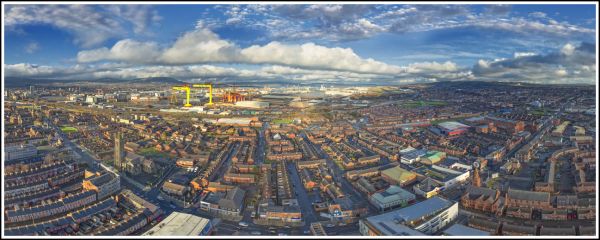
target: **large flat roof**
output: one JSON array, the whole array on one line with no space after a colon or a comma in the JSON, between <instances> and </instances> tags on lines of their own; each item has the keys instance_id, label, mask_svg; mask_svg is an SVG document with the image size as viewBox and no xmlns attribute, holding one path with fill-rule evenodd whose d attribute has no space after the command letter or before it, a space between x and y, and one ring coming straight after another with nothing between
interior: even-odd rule
<instances>
[{"instance_id":1,"label":"large flat roof","mask_svg":"<svg viewBox=\"0 0 600 240\"><path fill-rule=\"evenodd\" d=\"M447 122L443 122L438 124L438 126L439 126L450 131L462 128L466 128L470 127L470 126L457 122L453 121L449 121Z\"/></svg>"},{"instance_id":2,"label":"large flat roof","mask_svg":"<svg viewBox=\"0 0 600 240\"><path fill-rule=\"evenodd\" d=\"M193 215L180 212L173 212L166 218L160 222L151 229L144 233L142 236L198 236L211 221L208 219Z\"/></svg>"},{"instance_id":3,"label":"large flat roof","mask_svg":"<svg viewBox=\"0 0 600 240\"><path fill-rule=\"evenodd\" d=\"M413 221L421 219L422 217L426 217L436 213L453 205L454 203L450 201L436 196L421 202L412 205L404 208L399 209L379 215L366 218L370 222L388 222L392 223L396 222L396 219L403 220L407 223Z\"/></svg>"},{"instance_id":4,"label":"large flat roof","mask_svg":"<svg viewBox=\"0 0 600 240\"><path fill-rule=\"evenodd\" d=\"M455 224L443 232L445 235L454 236L487 236L491 235L490 232L482 231L481 230L470 227L460 224Z\"/></svg>"},{"instance_id":5,"label":"large flat roof","mask_svg":"<svg viewBox=\"0 0 600 240\"><path fill-rule=\"evenodd\" d=\"M382 174L384 174L394 179L399 180L403 182L410 180L416 177L415 173L404 169L399 166L396 166L382 171Z\"/></svg>"},{"instance_id":6,"label":"large flat roof","mask_svg":"<svg viewBox=\"0 0 600 240\"><path fill-rule=\"evenodd\" d=\"M382 192L378 192L370 196L375 199L379 202L389 202L396 201L400 199L414 199L415 195L408 191L407 191L396 185L392 185L384 191Z\"/></svg>"}]
</instances>

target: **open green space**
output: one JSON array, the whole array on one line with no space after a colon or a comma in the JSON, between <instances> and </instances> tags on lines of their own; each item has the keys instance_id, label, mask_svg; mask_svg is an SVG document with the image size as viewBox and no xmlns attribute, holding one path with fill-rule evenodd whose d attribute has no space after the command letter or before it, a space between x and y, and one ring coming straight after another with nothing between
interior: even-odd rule
<instances>
[{"instance_id":1,"label":"open green space","mask_svg":"<svg viewBox=\"0 0 600 240\"><path fill-rule=\"evenodd\" d=\"M69 133L78 132L78 131L75 127L67 126L61 126L60 128L62 132Z\"/></svg>"},{"instance_id":2,"label":"open green space","mask_svg":"<svg viewBox=\"0 0 600 240\"><path fill-rule=\"evenodd\" d=\"M540 108L538 109L537 109L530 111L531 114L535 116L542 116L549 115L548 110L544 108Z\"/></svg>"},{"instance_id":3,"label":"open green space","mask_svg":"<svg viewBox=\"0 0 600 240\"><path fill-rule=\"evenodd\" d=\"M271 122L274 124L289 124L293 123L293 120L291 119L282 118L280 119L276 119Z\"/></svg>"},{"instance_id":4,"label":"open green space","mask_svg":"<svg viewBox=\"0 0 600 240\"><path fill-rule=\"evenodd\" d=\"M402 103L402 106L409 108L423 107L428 106L445 106L449 104L443 101L412 101L410 102L406 102Z\"/></svg>"},{"instance_id":5,"label":"open green space","mask_svg":"<svg viewBox=\"0 0 600 240\"><path fill-rule=\"evenodd\" d=\"M138 155L139 154L146 157L155 157L168 158L169 156L169 154L167 153L161 152L156 149L153 147L149 147L147 148L143 148L138 151Z\"/></svg>"}]
</instances>

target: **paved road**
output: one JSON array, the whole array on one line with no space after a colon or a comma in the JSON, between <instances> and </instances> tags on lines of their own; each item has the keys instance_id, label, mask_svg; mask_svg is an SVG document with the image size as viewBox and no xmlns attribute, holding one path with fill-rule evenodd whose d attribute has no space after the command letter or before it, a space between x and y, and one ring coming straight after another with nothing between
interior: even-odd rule
<instances>
[{"instance_id":1,"label":"paved road","mask_svg":"<svg viewBox=\"0 0 600 240\"><path fill-rule=\"evenodd\" d=\"M301 209L302 213L302 218L306 225L301 229L305 230L309 230L310 223L318 221L318 217L312 207L312 202L306 190L303 185L300 177L297 170L296 164L293 162L288 162L286 167L289 172L289 177L292 183L295 196L297 199Z\"/></svg>"},{"instance_id":2,"label":"paved road","mask_svg":"<svg viewBox=\"0 0 600 240\"><path fill-rule=\"evenodd\" d=\"M353 200L354 203L358 203L363 202L368 208L369 212L373 213L378 212L376 208L370 204L368 204L368 201L363 197L361 193L356 190L347 179L343 176L344 172L337 164L335 164L328 154L324 153L321 147L316 145L311 142L305 134L301 134L307 143L311 144L317 151L320 157L326 159L326 164L327 162L328 169L332 170L332 174L335 182L341 184L341 188L344 193Z\"/></svg>"},{"instance_id":3,"label":"paved road","mask_svg":"<svg viewBox=\"0 0 600 240\"><path fill-rule=\"evenodd\" d=\"M56 131L66 147L72 150L76 155L80 156L79 160L87 164L89 169L93 171L97 171L100 170L100 162L96 161L96 160L91 154L86 151L84 151L70 140L68 138L60 129L60 128L53 123L49 121L46 118L45 122Z\"/></svg>"}]
</instances>

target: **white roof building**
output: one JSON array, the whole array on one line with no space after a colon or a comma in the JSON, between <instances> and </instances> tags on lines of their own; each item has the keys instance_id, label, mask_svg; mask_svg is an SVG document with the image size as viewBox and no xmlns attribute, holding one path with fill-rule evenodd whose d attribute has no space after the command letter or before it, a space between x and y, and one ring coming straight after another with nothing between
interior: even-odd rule
<instances>
[{"instance_id":1,"label":"white roof building","mask_svg":"<svg viewBox=\"0 0 600 240\"><path fill-rule=\"evenodd\" d=\"M141 236L193 236L208 235L208 234L212 228L211 220L190 214L179 212L173 212L167 217L152 228L143 234Z\"/></svg>"}]
</instances>

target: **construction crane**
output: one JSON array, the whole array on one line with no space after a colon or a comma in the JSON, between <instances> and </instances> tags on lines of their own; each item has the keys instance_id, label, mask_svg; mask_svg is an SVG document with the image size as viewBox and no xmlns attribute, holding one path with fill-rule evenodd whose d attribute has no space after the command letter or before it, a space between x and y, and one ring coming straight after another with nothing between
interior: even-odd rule
<instances>
[{"instance_id":1,"label":"construction crane","mask_svg":"<svg viewBox=\"0 0 600 240\"><path fill-rule=\"evenodd\" d=\"M192 107L192 105L190 103L190 94L191 88L187 85L183 85L185 86L175 86L171 88L174 90L181 91L185 91L186 93L186 103L185 101L184 107Z\"/></svg>"},{"instance_id":2,"label":"construction crane","mask_svg":"<svg viewBox=\"0 0 600 240\"><path fill-rule=\"evenodd\" d=\"M213 104L212 97L213 99L212 88L212 84L208 83L206 84L193 84L192 87L197 88L208 88L209 90L209 102L206 104L211 105Z\"/></svg>"}]
</instances>

